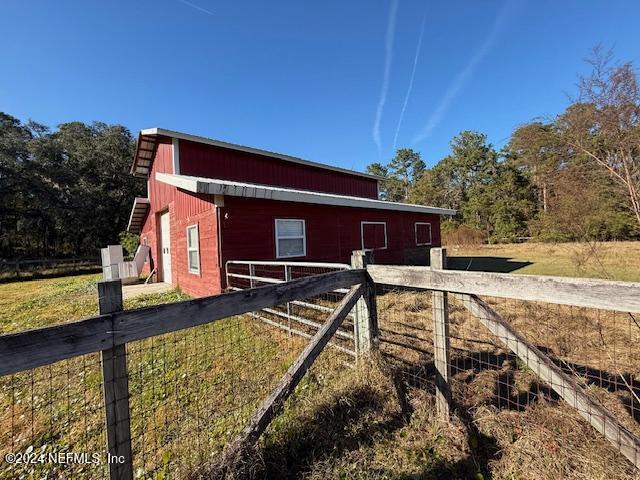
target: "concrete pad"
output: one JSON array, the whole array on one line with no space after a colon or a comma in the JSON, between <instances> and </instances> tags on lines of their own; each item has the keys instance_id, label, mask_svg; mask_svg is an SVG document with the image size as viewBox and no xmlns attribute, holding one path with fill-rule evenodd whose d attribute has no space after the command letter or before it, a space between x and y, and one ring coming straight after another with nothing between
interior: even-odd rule
<instances>
[{"instance_id":1,"label":"concrete pad","mask_svg":"<svg viewBox=\"0 0 640 480\"><path fill-rule=\"evenodd\" d=\"M123 285L122 289L123 295L123 299L133 298L134 297L145 294L150 294L163 293L169 291L173 288L170 284L159 282L161 283L138 284L128 285Z\"/></svg>"}]
</instances>

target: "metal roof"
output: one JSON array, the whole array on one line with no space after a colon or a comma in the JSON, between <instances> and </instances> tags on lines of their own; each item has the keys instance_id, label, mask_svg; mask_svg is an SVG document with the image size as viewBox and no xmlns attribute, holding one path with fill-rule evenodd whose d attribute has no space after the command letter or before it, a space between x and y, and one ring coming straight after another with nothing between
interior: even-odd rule
<instances>
[{"instance_id":1,"label":"metal roof","mask_svg":"<svg viewBox=\"0 0 640 480\"><path fill-rule=\"evenodd\" d=\"M177 175L165 173L156 173L156 180L195 193L222 195L314 204L375 209L397 211L404 211L420 213L427 213L450 216L455 215L456 211L451 209L411 204L391 202L360 197L348 196L262 185L183 175Z\"/></svg>"}]
</instances>

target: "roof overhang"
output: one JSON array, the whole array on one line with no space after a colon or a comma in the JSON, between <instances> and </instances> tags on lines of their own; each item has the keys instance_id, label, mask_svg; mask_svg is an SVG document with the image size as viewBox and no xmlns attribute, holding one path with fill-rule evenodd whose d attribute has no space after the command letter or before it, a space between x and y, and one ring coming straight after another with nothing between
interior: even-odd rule
<instances>
[{"instance_id":1,"label":"roof overhang","mask_svg":"<svg viewBox=\"0 0 640 480\"><path fill-rule=\"evenodd\" d=\"M390 202L359 197L347 196L262 185L237 182L199 177L161 173L156 173L156 180L182 189L190 192L217 195L223 195L271 200L335 206L424 213L448 216L455 215L456 211L451 209L411 204Z\"/></svg>"},{"instance_id":2,"label":"roof overhang","mask_svg":"<svg viewBox=\"0 0 640 480\"><path fill-rule=\"evenodd\" d=\"M143 130L138 136L134 158L130 173L138 177L142 177L146 178L149 174L157 149L158 139L156 135L151 135L145 134Z\"/></svg>"},{"instance_id":3,"label":"roof overhang","mask_svg":"<svg viewBox=\"0 0 640 480\"><path fill-rule=\"evenodd\" d=\"M131 173L137 176L147 176L157 148L157 141L158 137L172 138L210 145L233 150L265 156L289 162L317 168L339 172L362 177L378 181L385 179L379 176L324 164L307 160L292 156L255 148L245 146L171 130L160 128L141 129L139 136L133 163Z\"/></svg>"},{"instance_id":4,"label":"roof overhang","mask_svg":"<svg viewBox=\"0 0 640 480\"><path fill-rule=\"evenodd\" d=\"M134 201L133 207L131 212L129 221L127 229L130 233L139 234L142 228L143 223L147 213L150 207L150 202L148 198L136 197Z\"/></svg>"}]
</instances>

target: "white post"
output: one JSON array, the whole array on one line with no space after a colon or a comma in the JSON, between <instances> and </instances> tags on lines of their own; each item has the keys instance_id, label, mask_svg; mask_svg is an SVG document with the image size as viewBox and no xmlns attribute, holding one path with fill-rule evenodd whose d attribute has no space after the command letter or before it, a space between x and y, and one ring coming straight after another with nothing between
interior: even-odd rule
<instances>
[{"instance_id":1,"label":"white post","mask_svg":"<svg viewBox=\"0 0 640 480\"><path fill-rule=\"evenodd\" d=\"M291 320L292 310L291 303L287 301L287 319L289 330L289 334L291 337L291 331L292 325ZM292 274L291 267L286 265L284 266L285 270L285 281L288 282L292 280Z\"/></svg>"},{"instance_id":2,"label":"white post","mask_svg":"<svg viewBox=\"0 0 640 480\"><path fill-rule=\"evenodd\" d=\"M451 376L450 365L448 298L447 292L439 291L433 291L433 303L432 307L433 325L434 363L436 371L436 404L438 413L441 419L448 420L450 415L449 408L451 398L451 394L449 382ZM430 264L432 270L441 270L446 269L446 248L432 248L430 252Z\"/></svg>"},{"instance_id":3,"label":"white post","mask_svg":"<svg viewBox=\"0 0 640 480\"><path fill-rule=\"evenodd\" d=\"M373 282L369 282L363 295L358 301L352 313L354 313L354 332L356 352L357 356L360 357L370 352L375 347L378 334L375 286ZM352 252L351 263L352 269L366 269L367 264L373 263L373 255L371 251L356 250Z\"/></svg>"}]
</instances>

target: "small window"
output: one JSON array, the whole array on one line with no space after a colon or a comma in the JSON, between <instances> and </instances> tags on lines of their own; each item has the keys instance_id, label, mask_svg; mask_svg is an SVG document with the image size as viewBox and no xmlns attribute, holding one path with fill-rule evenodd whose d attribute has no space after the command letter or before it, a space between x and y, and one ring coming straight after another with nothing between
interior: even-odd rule
<instances>
[{"instance_id":1,"label":"small window","mask_svg":"<svg viewBox=\"0 0 640 480\"><path fill-rule=\"evenodd\" d=\"M427 245L431 245L432 241L431 232L431 223L417 222L415 225L415 231L416 245L418 246Z\"/></svg>"},{"instance_id":2,"label":"small window","mask_svg":"<svg viewBox=\"0 0 640 480\"><path fill-rule=\"evenodd\" d=\"M187 242L188 264L188 269L190 273L196 274L200 273L199 241L198 225L194 225L187 227Z\"/></svg>"},{"instance_id":3,"label":"small window","mask_svg":"<svg viewBox=\"0 0 640 480\"><path fill-rule=\"evenodd\" d=\"M387 239L386 222L365 222L364 220L361 224L361 228L362 250L370 250L387 249Z\"/></svg>"},{"instance_id":4,"label":"small window","mask_svg":"<svg viewBox=\"0 0 640 480\"><path fill-rule=\"evenodd\" d=\"M275 226L276 248L276 257L280 258L301 257L306 255L305 221L300 219L275 219Z\"/></svg>"}]
</instances>

